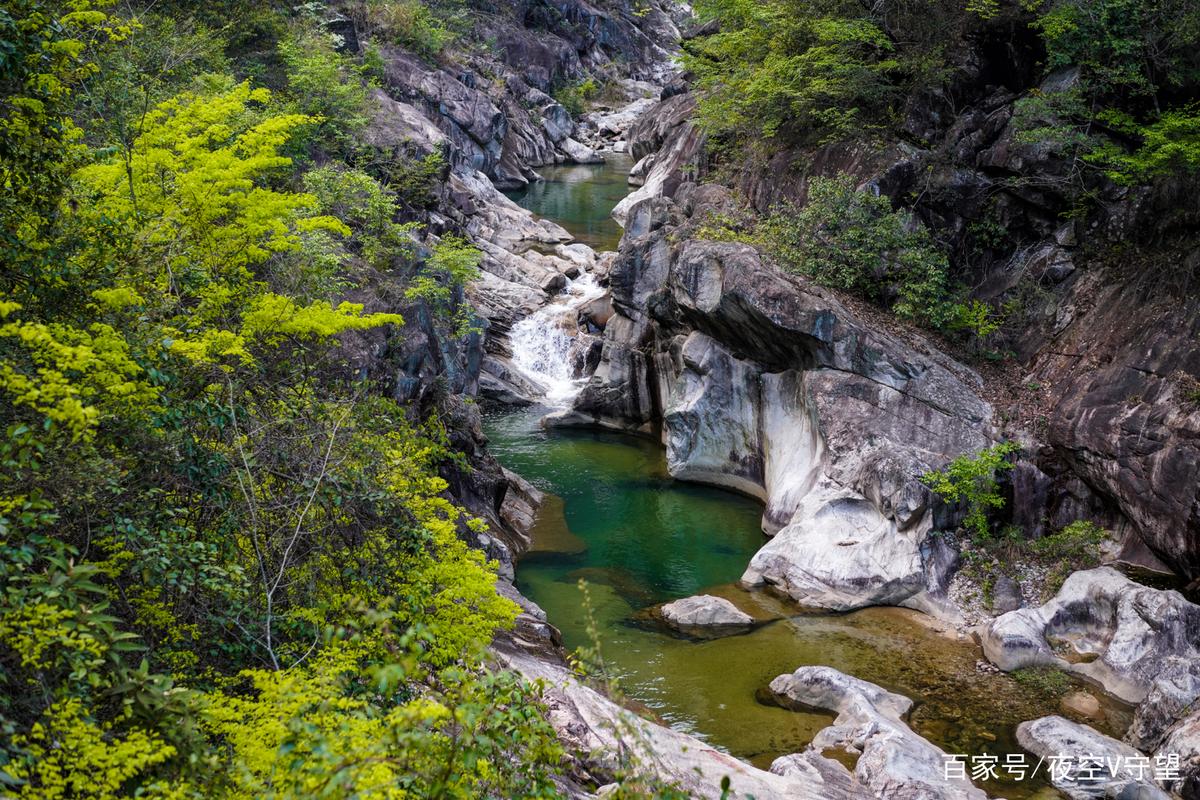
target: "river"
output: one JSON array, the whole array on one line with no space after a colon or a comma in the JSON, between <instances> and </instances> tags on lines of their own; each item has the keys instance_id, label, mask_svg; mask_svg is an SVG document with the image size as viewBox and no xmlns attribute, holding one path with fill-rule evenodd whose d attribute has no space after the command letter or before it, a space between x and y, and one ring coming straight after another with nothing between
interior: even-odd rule
<instances>
[{"instance_id":1,"label":"river","mask_svg":"<svg viewBox=\"0 0 1200 800\"><path fill-rule=\"evenodd\" d=\"M672 725L765 769L775 757L802 750L832 716L788 711L758 702L757 693L778 675L805 665L828 665L914 699L911 727L947 752L972 755L1021 753L1013 735L1018 722L1061 711L1059 697L976 667L983 654L975 644L910 610L875 607L847 614L803 613L764 591L741 589L735 582L765 538L758 526L763 507L756 501L718 489L674 481L668 474L661 446L650 440L602 431L545 429L538 423L549 408L493 410L484 423L494 455L550 495L535 525L532 550L516 566L517 587L546 611L550 622L561 630L566 648L599 645L607 666L629 696ZM626 162L609 167L572 167L549 173L547 181L515 199L525 207L560 224L585 241L615 248L616 240L604 221L625 192ZM655 604L699 593L720 594L767 624L747 634L705 641L678 638L644 622L642 611ZM599 291L586 276L559 301L513 329L514 347L537 351L541 370L568 360L554 351L568 346L554 320L570 312L576 298ZM1014 799L1059 797L1044 780L1009 781L976 781L986 792ZM1128 722L1127 709L1105 700L1106 722L1090 724L1117 736ZM553 405L565 403L580 383L558 374ZM586 580L591 602L585 605L578 583ZM594 618L598 643L588 633L588 613ZM555 216L567 208L570 218Z\"/></svg>"}]
</instances>

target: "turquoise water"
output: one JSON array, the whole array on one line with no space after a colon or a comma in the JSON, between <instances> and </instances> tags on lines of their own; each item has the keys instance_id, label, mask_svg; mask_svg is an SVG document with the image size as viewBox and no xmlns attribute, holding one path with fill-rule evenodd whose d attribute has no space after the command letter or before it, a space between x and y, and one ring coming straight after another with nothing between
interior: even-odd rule
<instances>
[{"instance_id":1,"label":"turquoise water","mask_svg":"<svg viewBox=\"0 0 1200 800\"><path fill-rule=\"evenodd\" d=\"M610 155L604 165L567 165L542 167L537 170L545 180L531 184L528 188L507 193L519 205L564 227L579 241L599 251L616 250L623 230L611 217L611 211L629 192L627 177L633 162L627 155Z\"/></svg>"},{"instance_id":2,"label":"turquoise water","mask_svg":"<svg viewBox=\"0 0 1200 800\"><path fill-rule=\"evenodd\" d=\"M516 567L517 587L546 611L550 622L561 629L567 649L594 644L587 631L589 606L606 666L629 696L669 723L764 768L777 756L801 750L831 716L791 712L758 703L756 693L778 675L809 664L826 664L915 699L911 727L949 752L971 754L1020 752L1012 736L1017 722L1060 711L1057 697L1036 695L1006 676L978 673L974 661L983 657L976 646L933 629L914 612L878 607L848 614L802 614L765 592L741 590L735 583L764 538L759 528L760 504L720 490L675 482L668 477L661 448L652 441L600 431L542 430L537 410L492 413L484 421L491 448L501 462L551 495L535 526L533 548ZM748 634L707 641L680 639L638 622L638 615L650 605L698 593L720 594L767 624ZM1042 782L984 784L983 788L1013 799L1058 796ZM1112 707L1110 730L1123 724L1120 708ZM590 602L586 602L577 583L586 580Z\"/></svg>"}]
</instances>

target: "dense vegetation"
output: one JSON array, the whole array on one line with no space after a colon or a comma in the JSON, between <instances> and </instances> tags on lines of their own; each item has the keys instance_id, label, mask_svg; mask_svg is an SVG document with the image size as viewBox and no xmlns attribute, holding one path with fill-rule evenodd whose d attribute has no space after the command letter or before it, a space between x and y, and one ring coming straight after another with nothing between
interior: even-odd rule
<instances>
[{"instance_id":1,"label":"dense vegetation","mask_svg":"<svg viewBox=\"0 0 1200 800\"><path fill-rule=\"evenodd\" d=\"M458 797L551 795L561 753L531 685L489 666L481 654L495 631L512 623L517 608L494 591L494 568L460 539L463 530L482 525L447 500L439 469L455 460L439 407L404 407L356 376L338 341L348 335L397 336L402 316L342 300L351 291L427 308L449 337L470 332L473 321L459 301L480 255L462 239L432 237L416 222L438 162L365 151L360 134L369 117L369 64L337 52L333 40L307 15L218 2L202 10L220 30L170 4L130 17L81 1L17 0L0 11L0 259L0 586L0 778L6 796L36 798L197 797Z\"/></svg>"},{"instance_id":2,"label":"dense vegetation","mask_svg":"<svg viewBox=\"0 0 1200 800\"><path fill-rule=\"evenodd\" d=\"M779 138L782 144L871 139L895 128L914 94L941 90L951 83L970 34L996 18L1033 32L1041 44L1041 75L1067 72L1051 92L1033 92L1025 103L1031 141L1047 141L1076 150L1081 159L1119 181L1132 182L1200 165L1200 10L1189 0L941 0L859 3L842 0L703 0L695 5L701 17L720 21L719 31L687 43L685 61L702 92L699 116L709 132L722 139Z\"/></svg>"},{"instance_id":3,"label":"dense vegetation","mask_svg":"<svg viewBox=\"0 0 1200 800\"><path fill-rule=\"evenodd\" d=\"M909 91L944 79L948 62L947 49L953 47L966 15L959 0L923 0L919 2L858 3L845 0L703 0L695 5L701 18L719 20L719 32L687 42L684 61L702 92L699 117L710 133L727 138L778 137L784 144L797 141L822 143L874 133L894 122Z\"/></svg>"}]
</instances>

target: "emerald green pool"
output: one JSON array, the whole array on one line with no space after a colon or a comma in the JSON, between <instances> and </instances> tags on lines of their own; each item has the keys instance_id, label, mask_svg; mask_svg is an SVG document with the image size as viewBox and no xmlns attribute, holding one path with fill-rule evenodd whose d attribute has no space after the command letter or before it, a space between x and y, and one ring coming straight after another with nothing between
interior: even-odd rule
<instances>
[{"instance_id":1,"label":"emerald green pool","mask_svg":"<svg viewBox=\"0 0 1200 800\"><path fill-rule=\"evenodd\" d=\"M652 441L600 431L543 430L538 410L492 413L485 421L491 449L504 464L552 495L535 525L533 549L517 566L517 587L546 611L550 622L561 629L567 649L590 644L579 580L586 579L604 661L627 693L670 724L764 768L777 756L801 750L831 717L787 711L758 703L754 694L774 677L803 665L826 664L915 699L910 721L914 729L951 753L978 754L1020 752L1012 736L1018 722L1061 711L1056 697L1039 696L1007 677L977 672L974 662L982 657L976 645L940 631L912 611L877 608L846 614L802 614L767 593L740 589L734 584L764 538L759 528L760 504L720 490L675 482L668 476L661 448ZM776 620L749 634L707 641L684 640L635 623L636 614L650 605L702 592L723 595L756 618ZM980 784L987 791L1011 798L1056 797L1057 793L1042 782ZM1115 706L1101 729L1115 730L1125 723Z\"/></svg>"},{"instance_id":2,"label":"emerald green pool","mask_svg":"<svg viewBox=\"0 0 1200 800\"><path fill-rule=\"evenodd\" d=\"M562 226L579 241L599 251L616 250L623 230L610 216L612 208L629 193L627 178L633 161L627 155L611 154L603 165L567 165L540 167L538 171L544 180L507 194L519 205Z\"/></svg>"}]
</instances>

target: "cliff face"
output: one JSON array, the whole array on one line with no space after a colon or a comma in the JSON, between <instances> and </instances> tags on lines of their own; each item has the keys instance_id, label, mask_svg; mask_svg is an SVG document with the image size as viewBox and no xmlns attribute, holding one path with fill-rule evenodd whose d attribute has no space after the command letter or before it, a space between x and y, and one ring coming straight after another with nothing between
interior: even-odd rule
<instances>
[{"instance_id":1,"label":"cliff face","mask_svg":"<svg viewBox=\"0 0 1200 800\"><path fill-rule=\"evenodd\" d=\"M843 610L877 604L903 604L943 612L947 553L927 536L934 525L933 509L918 477L960 453L986 448L994 429L992 407L980 398L981 378L923 342L910 343L883 330L821 288L785 274L749 246L689 238L706 219L731 203L728 192L719 187L687 184L671 198L643 200L631 210L621 252L609 275L615 316L608 323L599 366L570 412L551 419L556 425L591 424L661 434L672 476L725 486L759 497L766 503L763 527L775 537L752 561L742 579L751 584L771 584L804 605Z\"/></svg>"},{"instance_id":2,"label":"cliff face","mask_svg":"<svg viewBox=\"0 0 1200 800\"><path fill-rule=\"evenodd\" d=\"M1135 190L1103 182L1083 214L1063 178L1071 168L1051 147L1027 142L1014 118L1017 101L1031 92L1059 92L1078 77L1062 72L1034 85L1033 52L1029 47L992 48L985 30L967 48L952 84L944 92L915 97L897 134L891 140L778 150L761 163L732 162L739 167L725 180L756 212L765 213L784 200L804 203L809 178L847 173L913 210L937 239L951 247L952 278L977 298L1007 309L1007 320L989 348L1010 355L1000 368L974 358L986 380L970 390L993 404L997 431L1024 442L1026 456L1014 474L1011 517L1037 536L1080 518L1092 519L1119 533L1124 559L1191 578L1200 577L1200 361L1200 264L1195 233L1200 214L1200 181L1180 177ZM626 318L609 333L611 355L577 408L586 417L646 431L662 423L668 448L679 438L670 393L654 386L672 371L650 354L667 349L662 340L697 330L769 371L813 363L802 334L774 331L754 343L742 340L754 325L717 319L720 312L707 308L663 321L651 301L648 314L632 311L654 293L630 289L614 272L613 295ZM624 272L671 275L690 259L672 246L689 236L689 222L669 221L664 243L642 244L636 218L676 212L639 210L636 203L658 195L673 199L682 219L732 211L690 183L707 170L703 139L688 115L695 102L687 93L674 93L643 117L629 143L645 183L620 209L630 216ZM876 333L896 325L868 313L862 325ZM917 333L923 348L962 349ZM977 241L981 225L1000 232L987 247ZM824 438L837 437L838 424L832 417L819 426ZM748 463L728 466L731 476L762 469ZM939 452L946 456L970 449L964 440ZM792 363L779 362L780 350L794 352ZM778 527L777 516L768 510L766 528ZM971 353L959 353L958 360L972 364ZM813 403L827 396L809 389Z\"/></svg>"}]
</instances>

